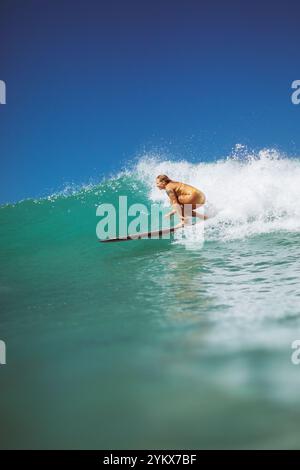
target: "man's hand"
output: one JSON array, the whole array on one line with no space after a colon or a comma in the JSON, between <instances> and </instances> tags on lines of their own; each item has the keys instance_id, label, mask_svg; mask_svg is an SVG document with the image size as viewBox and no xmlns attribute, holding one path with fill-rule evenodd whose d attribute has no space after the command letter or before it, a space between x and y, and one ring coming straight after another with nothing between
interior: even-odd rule
<instances>
[{"instance_id":1,"label":"man's hand","mask_svg":"<svg viewBox=\"0 0 300 470\"><path fill-rule=\"evenodd\" d=\"M182 216L181 218L180 216L180 220L182 224L182 225L189 224L189 218L187 217Z\"/></svg>"}]
</instances>

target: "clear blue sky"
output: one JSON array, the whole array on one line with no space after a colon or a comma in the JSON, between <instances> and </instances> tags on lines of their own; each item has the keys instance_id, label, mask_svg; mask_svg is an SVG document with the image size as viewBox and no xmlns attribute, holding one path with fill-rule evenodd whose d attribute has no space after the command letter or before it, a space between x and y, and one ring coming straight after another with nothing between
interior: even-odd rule
<instances>
[{"instance_id":1,"label":"clear blue sky","mask_svg":"<svg viewBox=\"0 0 300 470\"><path fill-rule=\"evenodd\" d=\"M165 148L179 156L213 159L226 155L237 142L256 148L275 146L292 155L300 155L300 106L291 105L291 81L299 79L300 1L276 1L127 0L0 0L0 78L7 83L7 104L0 106L1 203L43 194L60 187L67 181L86 182L89 178L115 171L144 148Z\"/></svg>"}]
</instances>

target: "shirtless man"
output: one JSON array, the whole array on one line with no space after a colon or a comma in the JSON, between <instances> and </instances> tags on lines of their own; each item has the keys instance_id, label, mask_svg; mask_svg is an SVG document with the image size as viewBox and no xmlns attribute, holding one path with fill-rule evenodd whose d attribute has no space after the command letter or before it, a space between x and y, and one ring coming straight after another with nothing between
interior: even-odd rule
<instances>
[{"instance_id":1,"label":"shirtless man","mask_svg":"<svg viewBox=\"0 0 300 470\"><path fill-rule=\"evenodd\" d=\"M163 191L165 189L170 200L173 210L164 217L171 217L172 215L177 213L180 219L183 224L187 222L187 215L200 218L200 219L205 220L209 217L198 213L197 214L196 209L204 205L206 198L203 192L196 188L187 184L171 180L167 175L159 175L156 179L156 186Z\"/></svg>"}]
</instances>

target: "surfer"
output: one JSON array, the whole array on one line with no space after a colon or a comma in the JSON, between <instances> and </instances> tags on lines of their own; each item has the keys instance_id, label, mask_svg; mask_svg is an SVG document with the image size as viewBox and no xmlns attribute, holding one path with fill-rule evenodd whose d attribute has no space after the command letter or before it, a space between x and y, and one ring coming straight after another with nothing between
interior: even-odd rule
<instances>
[{"instance_id":1,"label":"surfer","mask_svg":"<svg viewBox=\"0 0 300 470\"><path fill-rule=\"evenodd\" d=\"M173 208L172 211L165 215L166 218L171 217L172 215L177 213L183 225L187 222L187 216L191 216L206 220L208 216L197 213L196 210L205 204L206 200L205 194L198 189L190 185L176 181L171 180L167 175L158 175L156 179L156 186L162 190L166 190L168 197Z\"/></svg>"}]
</instances>

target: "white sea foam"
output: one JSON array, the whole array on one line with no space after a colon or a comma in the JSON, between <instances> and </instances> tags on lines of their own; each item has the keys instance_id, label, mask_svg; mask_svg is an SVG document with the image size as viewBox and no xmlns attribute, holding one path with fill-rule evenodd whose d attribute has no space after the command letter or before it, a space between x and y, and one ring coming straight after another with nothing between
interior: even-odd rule
<instances>
[{"instance_id":1,"label":"white sea foam","mask_svg":"<svg viewBox=\"0 0 300 470\"><path fill-rule=\"evenodd\" d=\"M147 155L142 158L137 165L138 176L144 180L149 187L149 197L152 202L158 202L168 205L166 194L155 187L155 177L159 174L166 174L172 179L182 181L195 186L202 190L206 195L211 211L212 207L216 215L205 223L205 235L206 239L220 238L228 240L281 230L294 231L300 231L300 160L288 158L273 149L263 149L258 152L248 152L243 146L236 146L236 151L227 158L210 163L203 162L191 164L185 161L170 161L158 156Z\"/></svg>"}]
</instances>

